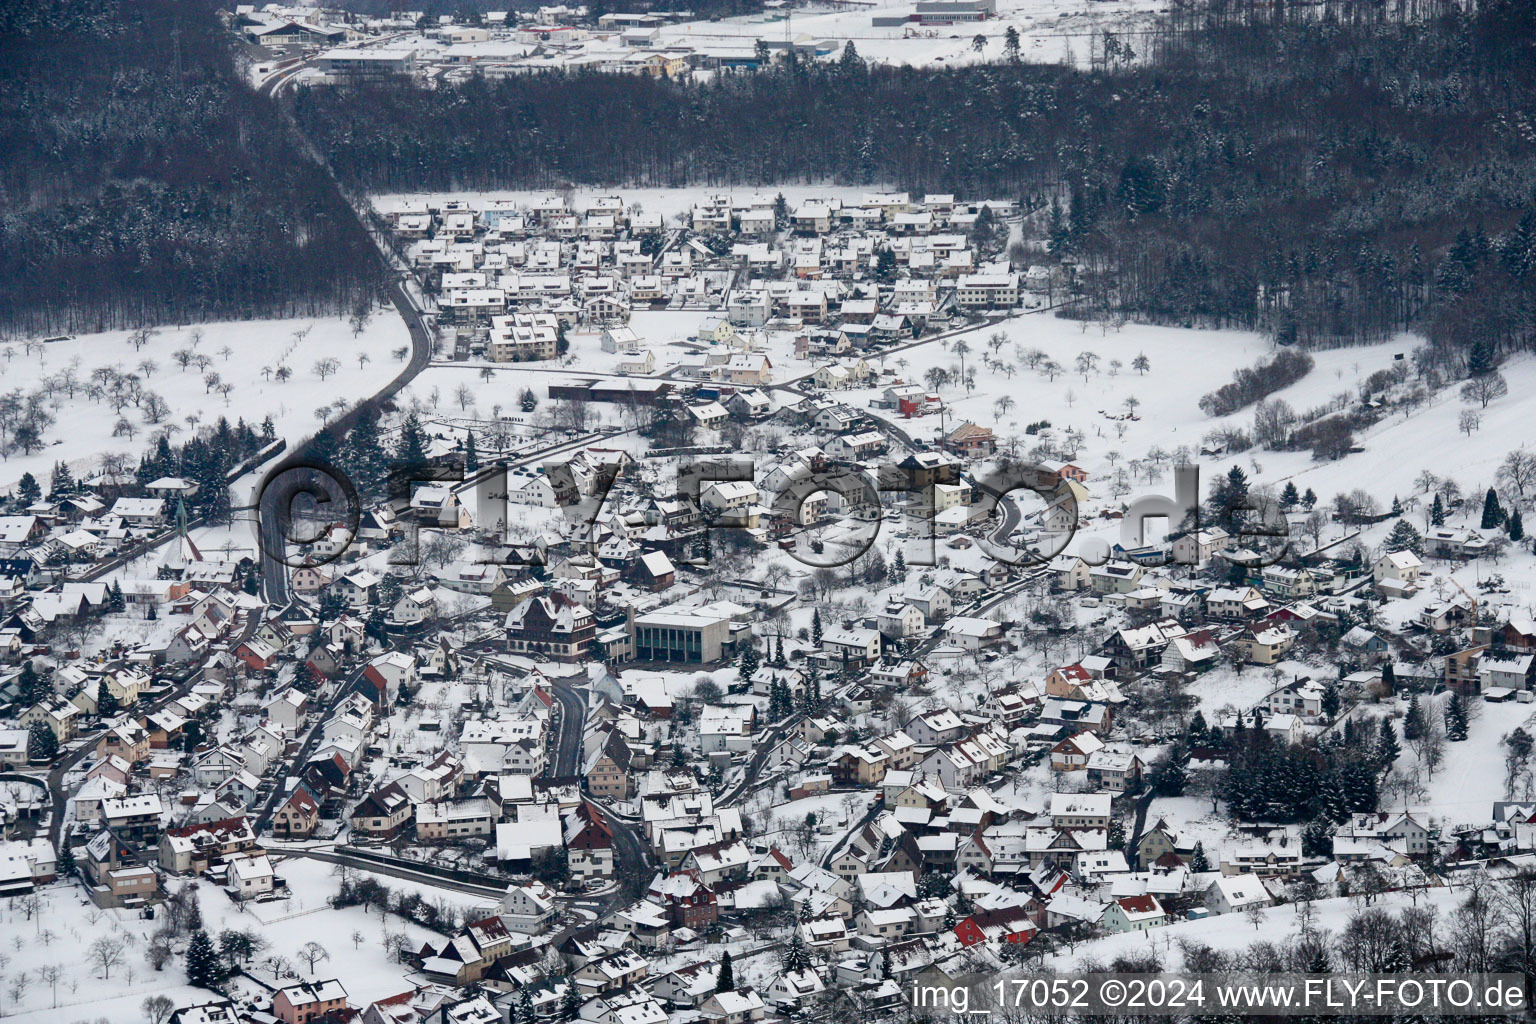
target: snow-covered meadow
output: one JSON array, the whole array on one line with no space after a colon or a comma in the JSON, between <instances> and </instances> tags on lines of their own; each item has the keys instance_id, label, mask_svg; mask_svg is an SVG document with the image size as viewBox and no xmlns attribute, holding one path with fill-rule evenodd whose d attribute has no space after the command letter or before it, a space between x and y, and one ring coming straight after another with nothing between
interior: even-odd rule
<instances>
[{"instance_id":1,"label":"snow-covered meadow","mask_svg":"<svg viewBox=\"0 0 1536 1024\"><path fill-rule=\"evenodd\" d=\"M336 412L377 391L402 369L396 351L410 344L405 324L391 308L380 308L358 334L345 318L225 322L156 329L136 343L136 332L114 331L49 342L15 343L0 349L0 392L36 395L53 422L41 431L41 446L30 453L15 449L0 464L0 491L11 487L28 471L46 487L53 463L63 460L78 478L102 470L105 456L123 455L130 471L154 435L169 430L174 443L221 416L258 425L270 415L278 436L293 440L313 432ZM112 390L121 389L129 400L113 400Z\"/></svg>"}]
</instances>

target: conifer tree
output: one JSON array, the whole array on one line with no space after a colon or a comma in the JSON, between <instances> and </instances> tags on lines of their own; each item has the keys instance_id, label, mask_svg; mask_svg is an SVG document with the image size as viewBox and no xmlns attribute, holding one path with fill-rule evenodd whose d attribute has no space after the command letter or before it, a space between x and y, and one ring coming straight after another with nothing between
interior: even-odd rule
<instances>
[{"instance_id":1,"label":"conifer tree","mask_svg":"<svg viewBox=\"0 0 1536 1024\"><path fill-rule=\"evenodd\" d=\"M1394 526L1385 543L1385 547L1388 552L1403 551L1408 551L1422 558L1424 548L1422 534L1406 519L1399 519Z\"/></svg>"},{"instance_id":2,"label":"conifer tree","mask_svg":"<svg viewBox=\"0 0 1536 1024\"><path fill-rule=\"evenodd\" d=\"M1508 522L1508 535L1510 540L1516 542L1523 540L1525 536L1523 526L1523 520L1521 511L1517 508L1511 511Z\"/></svg>"},{"instance_id":3,"label":"conifer tree","mask_svg":"<svg viewBox=\"0 0 1536 1024\"><path fill-rule=\"evenodd\" d=\"M1235 534L1242 523L1250 489L1246 474L1239 465L1234 464L1225 476L1218 478L1212 489L1208 502L1209 513L1214 523Z\"/></svg>"},{"instance_id":4,"label":"conifer tree","mask_svg":"<svg viewBox=\"0 0 1536 1024\"><path fill-rule=\"evenodd\" d=\"M1446 740L1454 742L1459 742L1467 739L1467 714L1465 704L1460 694L1453 692L1446 706L1445 714L1446 732Z\"/></svg>"},{"instance_id":5,"label":"conifer tree","mask_svg":"<svg viewBox=\"0 0 1536 1024\"><path fill-rule=\"evenodd\" d=\"M795 972L807 969L812 965L812 958L802 938L797 930L786 946L782 960L783 970L787 973Z\"/></svg>"},{"instance_id":6,"label":"conifer tree","mask_svg":"<svg viewBox=\"0 0 1536 1024\"><path fill-rule=\"evenodd\" d=\"M819 650L823 642L823 632L822 621L819 608L813 610L813 616L811 630L811 637L813 646Z\"/></svg>"},{"instance_id":7,"label":"conifer tree","mask_svg":"<svg viewBox=\"0 0 1536 1024\"><path fill-rule=\"evenodd\" d=\"M1310 511L1316 504L1318 499L1313 489L1309 487L1304 493L1302 501L1306 509Z\"/></svg>"},{"instance_id":8,"label":"conifer tree","mask_svg":"<svg viewBox=\"0 0 1536 1024\"><path fill-rule=\"evenodd\" d=\"M1480 525L1481 529L1488 530L1498 528L1504 521L1505 515L1494 487L1489 487L1485 494L1482 516Z\"/></svg>"},{"instance_id":9,"label":"conifer tree","mask_svg":"<svg viewBox=\"0 0 1536 1024\"><path fill-rule=\"evenodd\" d=\"M1345 790L1345 783L1342 777L1334 776L1328 780L1321 793L1321 808L1323 817L1335 824L1343 823L1349 817L1350 809L1349 800Z\"/></svg>"},{"instance_id":10,"label":"conifer tree","mask_svg":"<svg viewBox=\"0 0 1536 1024\"><path fill-rule=\"evenodd\" d=\"M1379 736L1377 746L1377 761L1383 771L1390 767L1401 754L1401 748L1390 719L1383 717L1380 721Z\"/></svg>"},{"instance_id":11,"label":"conifer tree","mask_svg":"<svg viewBox=\"0 0 1536 1024\"><path fill-rule=\"evenodd\" d=\"M1411 699L1403 723L1403 739L1410 741L1417 739L1424 733L1424 719L1423 712L1418 696L1414 695Z\"/></svg>"},{"instance_id":12,"label":"conifer tree","mask_svg":"<svg viewBox=\"0 0 1536 1024\"><path fill-rule=\"evenodd\" d=\"M1192 746L1204 746L1208 739L1209 728L1202 712L1197 709L1189 724L1187 735Z\"/></svg>"},{"instance_id":13,"label":"conifer tree","mask_svg":"<svg viewBox=\"0 0 1536 1024\"><path fill-rule=\"evenodd\" d=\"M1307 856L1328 856L1332 849L1333 823L1322 817L1314 819L1305 826L1302 836L1303 854Z\"/></svg>"},{"instance_id":14,"label":"conifer tree","mask_svg":"<svg viewBox=\"0 0 1536 1024\"><path fill-rule=\"evenodd\" d=\"M59 747L58 741L53 732L45 722L35 720L29 727L29 737L28 754L31 759L50 760L57 754Z\"/></svg>"},{"instance_id":15,"label":"conifer tree","mask_svg":"<svg viewBox=\"0 0 1536 1024\"><path fill-rule=\"evenodd\" d=\"M415 412L409 412L402 423L396 455L396 462L406 465L418 465L426 461L426 439L418 418Z\"/></svg>"},{"instance_id":16,"label":"conifer tree","mask_svg":"<svg viewBox=\"0 0 1536 1024\"><path fill-rule=\"evenodd\" d=\"M188 983L194 987L215 988L225 980L224 964L218 955L211 940L206 931L198 927L192 934L188 945L186 967Z\"/></svg>"},{"instance_id":17,"label":"conifer tree","mask_svg":"<svg viewBox=\"0 0 1536 1024\"><path fill-rule=\"evenodd\" d=\"M1191 870L1195 872L1207 872L1211 870L1207 855L1203 845L1203 841L1197 841L1192 856L1190 864Z\"/></svg>"},{"instance_id":18,"label":"conifer tree","mask_svg":"<svg viewBox=\"0 0 1536 1024\"><path fill-rule=\"evenodd\" d=\"M1326 685L1321 701L1321 709L1324 715L1331 720L1338 714L1341 704L1341 696L1336 681L1331 681Z\"/></svg>"},{"instance_id":19,"label":"conifer tree","mask_svg":"<svg viewBox=\"0 0 1536 1024\"><path fill-rule=\"evenodd\" d=\"M1293 508L1300 502L1300 496L1297 488L1293 481L1288 481L1282 490L1280 500L1282 508L1287 509Z\"/></svg>"},{"instance_id":20,"label":"conifer tree","mask_svg":"<svg viewBox=\"0 0 1536 1024\"><path fill-rule=\"evenodd\" d=\"M97 713L99 717L104 719L113 717L118 713L119 707L117 700L108 687L106 678L99 679L96 693Z\"/></svg>"},{"instance_id":21,"label":"conifer tree","mask_svg":"<svg viewBox=\"0 0 1536 1024\"><path fill-rule=\"evenodd\" d=\"M67 464L62 461L57 461L53 469L49 495L55 497L69 495L75 488L75 482Z\"/></svg>"},{"instance_id":22,"label":"conifer tree","mask_svg":"<svg viewBox=\"0 0 1536 1024\"><path fill-rule=\"evenodd\" d=\"M734 971L730 952L727 948L722 955L717 975L715 991L718 993L731 991L735 991Z\"/></svg>"},{"instance_id":23,"label":"conifer tree","mask_svg":"<svg viewBox=\"0 0 1536 1024\"><path fill-rule=\"evenodd\" d=\"M1434 498L1430 514L1430 521L1432 526L1443 526L1446 519L1446 514L1443 502L1441 496L1437 493Z\"/></svg>"},{"instance_id":24,"label":"conifer tree","mask_svg":"<svg viewBox=\"0 0 1536 1024\"><path fill-rule=\"evenodd\" d=\"M33 661L28 660L23 665L20 673L17 678L18 703L24 707L36 703L49 693L49 686L37 671Z\"/></svg>"}]
</instances>

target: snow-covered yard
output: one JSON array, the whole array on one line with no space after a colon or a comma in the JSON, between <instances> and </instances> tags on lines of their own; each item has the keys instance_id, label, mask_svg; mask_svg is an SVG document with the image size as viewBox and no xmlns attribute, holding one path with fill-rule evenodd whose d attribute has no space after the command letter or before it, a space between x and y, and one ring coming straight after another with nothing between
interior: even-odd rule
<instances>
[{"instance_id":1,"label":"snow-covered yard","mask_svg":"<svg viewBox=\"0 0 1536 1024\"><path fill-rule=\"evenodd\" d=\"M0 906L0 924L11 939L1 946L0 981L5 986L4 1015L27 1024L49 1024L65 1020L133 1021L143 1019L139 1006L145 997L164 993L180 1006L210 1001L214 994L185 985L184 957L178 955L158 973L145 959L150 937L162 924L125 911L100 911L91 905L78 885L59 883L42 890L42 915L28 922L17 900ZM250 930L268 943L250 971L269 985L277 980L262 962L275 955L287 959L304 981L312 977L295 953L311 940L321 943L329 957L316 963L313 978L342 978L352 1005L361 1007L409 988L408 969L390 960L382 943L386 932L404 932L416 946L440 936L391 916L384 917L355 907L333 910L326 904L340 883L334 866L298 857L275 865L294 895L288 900L239 906L208 882L197 882L205 930L215 939L223 929ZM420 892L426 899L443 899L466 910L486 909L490 901L391 878L379 879L392 890ZM88 955L88 946L101 935L122 943L123 959L104 976ZM64 968L56 991L38 970L52 963ZM247 980L235 979L234 988L258 995L264 990ZM17 978L27 975L19 1000L15 995Z\"/></svg>"}]
</instances>

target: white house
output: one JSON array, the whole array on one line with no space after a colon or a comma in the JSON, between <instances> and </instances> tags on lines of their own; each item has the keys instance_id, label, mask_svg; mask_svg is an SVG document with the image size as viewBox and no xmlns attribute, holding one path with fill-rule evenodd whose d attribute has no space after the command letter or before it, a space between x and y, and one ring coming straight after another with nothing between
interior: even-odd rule
<instances>
[{"instance_id":1,"label":"white house","mask_svg":"<svg viewBox=\"0 0 1536 1024\"><path fill-rule=\"evenodd\" d=\"M1206 905L1213 913L1222 914L1244 911L1251 906L1266 907L1272 904L1272 898L1263 881L1255 874L1240 874L1220 877L1214 880L1206 890Z\"/></svg>"}]
</instances>

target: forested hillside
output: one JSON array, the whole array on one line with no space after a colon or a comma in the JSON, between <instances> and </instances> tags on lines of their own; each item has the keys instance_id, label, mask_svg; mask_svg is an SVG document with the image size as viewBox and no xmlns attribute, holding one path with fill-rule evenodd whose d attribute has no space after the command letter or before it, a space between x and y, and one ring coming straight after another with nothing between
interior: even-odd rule
<instances>
[{"instance_id":1,"label":"forested hillside","mask_svg":"<svg viewBox=\"0 0 1536 1024\"><path fill-rule=\"evenodd\" d=\"M851 52L832 65L800 65L698 85L593 74L522 77L430 90L391 84L360 94L316 89L299 99L300 121L333 152L334 166L358 185L375 190L558 186L567 183L666 185L830 180L976 195L1018 195L1045 208L1057 250L1086 264L1089 305L1168 323L1259 327L1304 342L1354 342L1420 324L1448 343L1483 336L1502 348L1528 347L1536 327L1536 216L1536 81L1531 4L1501 0L1470 10L1406 1L1299 7L1221 3L1171 20L1149 59L1085 71L1020 63L944 70L868 67Z\"/></svg>"},{"instance_id":2,"label":"forested hillside","mask_svg":"<svg viewBox=\"0 0 1536 1024\"><path fill-rule=\"evenodd\" d=\"M91 331L149 323L313 313L348 307L378 279L378 259L352 215L316 168L297 156L271 105L241 85L231 59L230 42L206 0L29 0L0 7L0 331Z\"/></svg>"}]
</instances>

